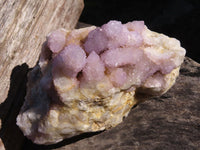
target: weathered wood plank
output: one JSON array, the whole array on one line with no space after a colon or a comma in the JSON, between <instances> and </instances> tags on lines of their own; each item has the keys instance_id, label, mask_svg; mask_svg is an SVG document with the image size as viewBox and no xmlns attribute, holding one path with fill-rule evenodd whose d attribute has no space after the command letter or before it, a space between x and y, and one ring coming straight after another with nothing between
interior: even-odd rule
<instances>
[{"instance_id":1,"label":"weathered wood plank","mask_svg":"<svg viewBox=\"0 0 200 150\"><path fill-rule=\"evenodd\" d=\"M20 64L27 63L29 67L33 67L38 59L40 48L41 50L41 45L44 41L47 34L52 30L62 27L66 29L70 29L74 28L80 15L83 8L83 0L20 0L1 0L0 5L0 57L0 82L1 80L0 89L1 89L0 96L0 103L4 101L7 96L9 85L10 75L12 70L15 66Z\"/></svg>"},{"instance_id":2,"label":"weathered wood plank","mask_svg":"<svg viewBox=\"0 0 200 150\"><path fill-rule=\"evenodd\" d=\"M0 140L0 150L5 150L4 145L1 139ZM1 119L0 121L0 130L1 128Z\"/></svg>"},{"instance_id":3,"label":"weathered wood plank","mask_svg":"<svg viewBox=\"0 0 200 150\"><path fill-rule=\"evenodd\" d=\"M2 127L0 131L0 137L4 144L6 150L14 149L16 150L21 149L24 139L24 137L19 129L16 125L16 117L23 102L26 91L26 78L28 70L36 64L42 45L45 40L46 36L49 32L58 28L72 29L75 27L84 5L83 0L22 0L1 0L0 3L0 71L0 82L1 80L0 89L1 89L0 96L0 118L2 121Z\"/></svg>"}]
</instances>

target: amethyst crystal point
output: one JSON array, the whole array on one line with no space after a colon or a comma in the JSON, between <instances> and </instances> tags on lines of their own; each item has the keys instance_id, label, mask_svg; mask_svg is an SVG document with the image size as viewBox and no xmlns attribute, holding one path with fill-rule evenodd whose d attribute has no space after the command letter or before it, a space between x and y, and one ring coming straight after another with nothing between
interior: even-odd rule
<instances>
[{"instance_id":1,"label":"amethyst crystal point","mask_svg":"<svg viewBox=\"0 0 200 150\"><path fill-rule=\"evenodd\" d=\"M143 21L135 21L124 24L118 21L111 21L101 27L96 28L94 26L73 31L57 30L48 35L46 44L41 53L39 62L28 75L27 93L25 102L17 118L17 124L21 129L25 135L35 143L40 144L51 144L56 143L64 139L86 132L93 132L111 128L122 122L123 117L127 116L132 106L138 102L135 98L135 91L147 96L160 95L164 93L174 84L175 80L179 73L179 69L185 55L185 49L180 46L180 42L174 38L170 38L162 34L156 33L151 31L145 26Z\"/></svg>"}]
</instances>

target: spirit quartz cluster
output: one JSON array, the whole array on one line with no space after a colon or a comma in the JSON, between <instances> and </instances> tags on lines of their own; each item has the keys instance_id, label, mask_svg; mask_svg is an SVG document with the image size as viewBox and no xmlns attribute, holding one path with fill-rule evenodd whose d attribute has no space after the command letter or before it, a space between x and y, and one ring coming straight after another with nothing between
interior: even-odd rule
<instances>
[{"instance_id":1,"label":"spirit quartz cluster","mask_svg":"<svg viewBox=\"0 0 200 150\"><path fill-rule=\"evenodd\" d=\"M64 139L87 132L93 132L108 129L117 125L122 122L123 117L127 116L131 108L140 101L135 95L150 96L157 96L164 93L174 84L175 80L179 73L180 66L183 61L185 54L185 49L180 46L180 42L174 38L170 38L162 34L150 31L145 25L143 21L135 21L124 24L118 21L111 21L100 27L93 26L76 30L68 31L61 29L54 31L47 36L47 40L44 44L38 63L28 75L27 93L25 102L17 118L17 124L21 129L25 135L35 143L40 144L51 144L56 143Z\"/></svg>"}]
</instances>

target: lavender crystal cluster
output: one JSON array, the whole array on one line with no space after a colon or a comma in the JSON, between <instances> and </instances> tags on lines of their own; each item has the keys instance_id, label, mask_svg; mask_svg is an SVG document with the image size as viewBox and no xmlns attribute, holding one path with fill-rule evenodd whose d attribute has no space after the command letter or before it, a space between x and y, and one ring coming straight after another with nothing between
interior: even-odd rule
<instances>
[{"instance_id":1,"label":"lavender crystal cluster","mask_svg":"<svg viewBox=\"0 0 200 150\"><path fill-rule=\"evenodd\" d=\"M178 75L180 66L183 61L185 54L185 49L181 47L178 40L151 31L145 26L143 21L135 21L123 24L119 21L111 21L101 27L94 26L77 30L69 31L61 29L54 31L47 36L47 45L43 47L38 65L29 74L28 88L25 102L17 119L17 124L22 130L24 134L34 142L40 144L50 144L58 142L66 138L86 132L93 132L111 128L122 122L123 117L127 116L132 106L140 101L134 97L136 92L143 95L160 95L164 93L174 84L175 80Z\"/></svg>"},{"instance_id":2,"label":"lavender crystal cluster","mask_svg":"<svg viewBox=\"0 0 200 150\"><path fill-rule=\"evenodd\" d=\"M91 31L89 33L87 37L81 44L77 44L73 42L67 45L65 41L68 40L65 34L60 31L56 31L51 34L48 38L48 45L50 49L53 53L53 74L60 70L69 78L76 78L80 87L83 87L90 82L93 84L106 78L110 81L113 87L127 88L131 85L132 86L139 86L149 77L156 73L161 74L167 74L180 65L183 59L178 60L175 63L175 52L171 51L163 51L163 53L158 53L154 50L151 50L151 43L145 42L145 35L142 34L145 29L144 21L137 21L131 22L124 24L118 21L111 21L106 24ZM77 76L80 72L83 75L77 79ZM181 55L185 55L184 50Z\"/></svg>"}]
</instances>

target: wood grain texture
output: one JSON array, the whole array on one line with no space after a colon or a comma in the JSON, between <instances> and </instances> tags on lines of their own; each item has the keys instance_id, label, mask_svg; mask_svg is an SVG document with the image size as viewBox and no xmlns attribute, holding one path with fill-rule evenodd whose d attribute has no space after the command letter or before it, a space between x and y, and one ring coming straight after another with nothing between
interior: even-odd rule
<instances>
[{"instance_id":1,"label":"wood grain texture","mask_svg":"<svg viewBox=\"0 0 200 150\"><path fill-rule=\"evenodd\" d=\"M0 90L1 88L0 97L0 118L2 122L2 127L0 131L0 146L4 145L6 150L16 150L21 149L24 142L24 137L22 133L16 125L16 117L23 103L26 92L26 88L27 74L31 67L33 67L36 63L42 47L48 33L58 28L73 29L76 25L81 13L84 6L83 0L0 0L0 69ZM1 146L0 149L4 149Z\"/></svg>"},{"instance_id":2,"label":"wood grain texture","mask_svg":"<svg viewBox=\"0 0 200 150\"><path fill-rule=\"evenodd\" d=\"M83 0L1 0L0 3L0 57L0 82L1 80L0 89L1 89L0 96L0 104L6 99L9 87L9 82L12 69L17 65L22 65L20 64L26 63L29 67L33 67L37 61L42 44L45 40L46 35L51 31L58 28L62 27L66 29L70 29L74 28L80 15L83 8Z\"/></svg>"},{"instance_id":3,"label":"wood grain texture","mask_svg":"<svg viewBox=\"0 0 200 150\"><path fill-rule=\"evenodd\" d=\"M0 140L0 150L5 150L5 148L1 139Z\"/></svg>"},{"instance_id":4,"label":"wood grain texture","mask_svg":"<svg viewBox=\"0 0 200 150\"><path fill-rule=\"evenodd\" d=\"M5 150L4 145L1 139L0 140L0 150ZM0 130L1 128L1 119L0 121Z\"/></svg>"}]
</instances>

